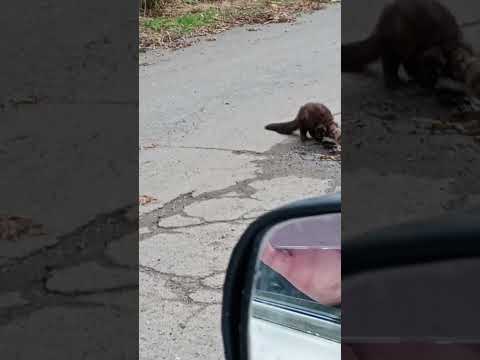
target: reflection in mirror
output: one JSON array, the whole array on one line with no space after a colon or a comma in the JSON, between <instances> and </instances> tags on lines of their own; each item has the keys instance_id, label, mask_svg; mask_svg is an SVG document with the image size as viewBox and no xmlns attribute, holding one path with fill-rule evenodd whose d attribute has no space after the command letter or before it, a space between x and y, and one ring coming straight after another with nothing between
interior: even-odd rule
<instances>
[{"instance_id":1,"label":"reflection in mirror","mask_svg":"<svg viewBox=\"0 0 480 360\"><path fill-rule=\"evenodd\" d=\"M341 356L340 338L341 306L341 213L335 213L295 219L279 223L267 231L263 238L257 261L249 314L249 360L317 359L328 360L339 360Z\"/></svg>"}]
</instances>

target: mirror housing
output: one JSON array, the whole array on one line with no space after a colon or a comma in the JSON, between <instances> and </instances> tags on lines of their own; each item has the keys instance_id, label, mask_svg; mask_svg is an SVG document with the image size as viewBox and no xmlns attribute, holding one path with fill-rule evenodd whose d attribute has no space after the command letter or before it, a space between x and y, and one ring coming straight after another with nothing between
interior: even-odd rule
<instances>
[{"instance_id":1,"label":"mirror housing","mask_svg":"<svg viewBox=\"0 0 480 360\"><path fill-rule=\"evenodd\" d=\"M342 327L342 340L347 346L373 341L369 346L375 352L381 347L392 350L401 339L414 330L414 340L420 338L434 342L425 343L425 350L432 354L442 350L436 346L435 338L443 343L452 339L453 334L458 337L458 332L447 333L448 325L456 324L455 314L468 323L460 335L462 341L468 341L464 347L453 348L457 351L472 350L468 344L480 341L480 333L477 326L480 321L480 314L474 310L480 300L480 289L474 286L480 266L480 221L480 208L454 212L429 220L401 224L370 232L355 238L342 239L342 281L346 296L354 294L357 300L344 302L344 306L349 314ZM258 254L265 234L276 224L294 219L332 213L341 213L341 196L335 195L296 202L265 214L249 226L236 245L232 254L225 279L222 309L222 331L226 360L249 360L248 328L250 304ZM410 294L409 302L403 301L404 310L416 312L416 328L400 319L389 317L393 310L387 304L398 304L398 292L393 291L397 285L407 289L410 280L418 282L415 288L440 294L436 289L443 289L442 296L430 297L417 293ZM458 300L459 307L447 317L445 326L436 328L436 333L430 333L432 319L438 319L437 315L424 310L442 306L452 299ZM369 317L369 338L364 338L365 327L357 328L356 324L365 324L365 320L358 316L366 311L362 301L386 306L374 306L379 313L376 319ZM359 280L366 279L372 284L380 284L377 291L370 291L363 286L354 286ZM441 279L452 280L446 291ZM467 298L461 296L469 290ZM374 342L378 335L381 342ZM448 288L455 288L453 292L448 292ZM480 349L476 349L476 355L480 354ZM388 339L381 335L388 333ZM376 280L370 280L373 274Z\"/></svg>"},{"instance_id":2,"label":"mirror housing","mask_svg":"<svg viewBox=\"0 0 480 360\"><path fill-rule=\"evenodd\" d=\"M421 263L471 257L480 255L480 241L478 240L480 232L480 208L474 208L450 213L421 221L416 221L389 226L378 230L374 230L361 235L349 238L342 238L342 258L344 262L342 266L342 275L346 277L368 271L417 264Z\"/></svg>"},{"instance_id":3,"label":"mirror housing","mask_svg":"<svg viewBox=\"0 0 480 360\"><path fill-rule=\"evenodd\" d=\"M342 238L342 290L345 297L344 308L348 315L342 322L342 343L363 345L367 343L393 346L400 341L421 342L433 344L454 342L478 343L480 339L480 313L476 310L480 301L480 288L476 286L480 265L480 208L473 208L468 210L454 211L433 218L390 226L379 230L375 230L356 237Z\"/></svg>"},{"instance_id":4,"label":"mirror housing","mask_svg":"<svg viewBox=\"0 0 480 360\"><path fill-rule=\"evenodd\" d=\"M221 322L225 356L226 360L248 360L248 330L249 316L248 316L258 254L262 243L263 236L271 227L282 222L298 218L341 212L341 194L337 194L298 201L264 214L251 224L246 230L233 250L228 266L224 284L222 308L222 318Z\"/></svg>"}]
</instances>

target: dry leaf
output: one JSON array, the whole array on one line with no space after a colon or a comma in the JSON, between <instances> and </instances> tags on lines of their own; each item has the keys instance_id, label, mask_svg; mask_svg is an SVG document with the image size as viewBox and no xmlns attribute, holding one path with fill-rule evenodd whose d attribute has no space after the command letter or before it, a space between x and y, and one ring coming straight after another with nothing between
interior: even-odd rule
<instances>
[{"instance_id":1,"label":"dry leaf","mask_svg":"<svg viewBox=\"0 0 480 360\"><path fill-rule=\"evenodd\" d=\"M157 144L148 144L150 145L146 145L142 148L145 149L153 149L159 147L159 145Z\"/></svg>"},{"instance_id":2,"label":"dry leaf","mask_svg":"<svg viewBox=\"0 0 480 360\"><path fill-rule=\"evenodd\" d=\"M20 237L29 235L30 236L38 236L47 234L45 233L43 225L35 224L31 218L26 217L16 216L0 215L0 240L18 240Z\"/></svg>"},{"instance_id":3,"label":"dry leaf","mask_svg":"<svg viewBox=\"0 0 480 360\"><path fill-rule=\"evenodd\" d=\"M157 200L157 199L151 196L145 195L143 195L139 197L139 202L141 206L142 206L146 205L152 202Z\"/></svg>"}]
</instances>

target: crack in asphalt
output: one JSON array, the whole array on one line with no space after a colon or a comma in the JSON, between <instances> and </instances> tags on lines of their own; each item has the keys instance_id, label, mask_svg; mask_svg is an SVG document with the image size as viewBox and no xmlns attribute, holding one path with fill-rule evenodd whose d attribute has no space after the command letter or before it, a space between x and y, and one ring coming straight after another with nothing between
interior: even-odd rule
<instances>
[{"instance_id":1,"label":"crack in asphalt","mask_svg":"<svg viewBox=\"0 0 480 360\"><path fill-rule=\"evenodd\" d=\"M319 168L308 171L303 156L307 150L314 156L321 155L325 152L320 145L304 144L280 143L263 153L247 151L234 151L239 154L247 154L261 156L261 158L251 160L258 166L258 170L254 172L255 176L235 183L224 188L202 193L194 196L194 190L179 195L159 208L142 215L140 219L140 228L148 228L148 233L140 235L140 242L161 234L184 233L178 229L185 230L216 224L243 224L247 221L253 221L257 216L246 216L249 212L254 210L249 210L234 219L218 220L208 220L203 217L191 215L185 211L187 207L199 202L216 199L228 198L249 199L259 201L254 195L259 191L250 184L259 181L265 181L284 176L318 177ZM203 290L221 295L222 287L206 285L204 281L213 276L224 275L224 271L216 272L203 276L186 276L178 275L174 272L170 273L163 272L140 264L139 270L164 282L164 286L174 294L174 298L164 297L160 295L159 300L167 302L177 302L202 306L185 322L184 326L208 306L221 304L221 300L201 301L194 299L196 293ZM197 223L175 226L160 226L159 221L176 215L199 221ZM331 179L339 179L340 166L338 162L334 163L319 159L324 168L328 169L324 177ZM231 149L194 147L178 147L183 148L235 152ZM332 181L331 187L327 191L332 191L340 184ZM262 208L257 211L269 211Z\"/></svg>"},{"instance_id":2,"label":"crack in asphalt","mask_svg":"<svg viewBox=\"0 0 480 360\"><path fill-rule=\"evenodd\" d=\"M162 228L158 226L158 222L162 219L175 215L182 215L186 214L184 209L192 204L203 201L220 198L224 195L233 192L239 193L242 198L250 198L252 189L248 184L258 179L257 177L245 180L244 180L226 188L205 193L202 193L195 197L193 195L193 191L180 195L170 201L160 208L145 214L140 217L140 227L147 227L150 232L141 236L140 241L150 238L164 231L173 230L168 227Z\"/></svg>"},{"instance_id":3,"label":"crack in asphalt","mask_svg":"<svg viewBox=\"0 0 480 360\"><path fill-rule=\"evenodd\" d=\"M170 277L174 277L191 280L197 280L203 281L211 277L222 274L224 273L221 271L215 271L206 275L201 276L183 275L177 275L176 273L170 272L163 272L156 269L155 268L144 265L139 265L139 271L143 272L150 275L165 277L170 278ZM204 286L208 287L208 285Z\"/></svg>"},{"instance_id":4,"label":"crack in asphalt","mask_svg":"<svg viewBox=\"0 0 480 360\"><path fill-rule=\"evenodd\" d=\"M153 144L149 145L146 145L141 148L145 151L157 149L179 149L202 150L211 150L229 152L236 155L245 155L263 156L264 153L248 150L243 150L223 148L213 147L191 146L176 146L164 145Z\"/></svg>"},{"instance_id":5,"label":"crack in asphalt","mask_svg":"<svg viewBox=\"0 0 480 360\"><path fill-rule=\"evenodd\" d=\"M124 292L138 292L138 285L131 285L131 279L127 280L122 285L123 278L116 278L115 286L109 286L110 276L114 277L110 270L122 269L134 271L137 267L133 264L127 265L118 263L105 252L109 246L128 236L138 233L138 223L129 218L130 207L125 207L111 212L97 215L92 220L68 233L58 237L58 241L52 245L47 244L39 249L25 255L10 258L4 263L0 265L0 296L15 296L10 304L0 307L0 326L19 319L33 312L46 307L59 306L95 306L109 307L115 310L126 309L111 303L87 303L78 297L93 295L118 294ZM52 275L59 274L68 269L88 263L96 264L106 271L107 277L105 283L91 290L71 289L62 290L63 284L58 285L58 289L50 289L45 285ZM138 247L136 242L132 242L132 251L129 255L138 260L134 250ZM126 255L120 251L120 256ZM75 281L74 275L71 281ZM63 280L68 283L68 279Z\"/></svg>"},{"instance_id":6,"label":"crack in asphalt","mask_svg":"<svg viewBox=\"0 0 480 360\"><path fill-rule=\"evenodd\" d=\"M160 208L151 211L140 216L140 228L148 228L149 232L140 236L140 242L161 233L170 232L176 229L200 226L218 222L232 223L241 219L218 221L203 221L199 224L174 227L159 227L158 222L162 219L176 215L193 218L183 210L187 207L195 203L203 201L222 198L229 193L235 193L237 198L244 198L258 200L251 196L258 191L249 184L258 181L264 181L287 175L318 178L318 169L309 169L305 162L304 156L307 150L313 157L311 161L317 161L333 173L325 178L337 179L328 191L333 191L339 184L339 176L336 172L340 172L340 161L333 161L320 159L326 152L321 145L313 143L305 144L280 143L263 153L254 153L264 158L252 160L258 167L254 177L240 181L227 187L193 196L194 190L187 193L181 194L168 202ZM250 220L250 218L244 218L241 220ZM209 150L218 150L216 147ZM222 150L229 151L227 148Z\"/></svg>"},{"instance_id":7,"label":"crack in asphalt","mask_svg":"<svg viewBox=\"0 0 480 360\"><path fill-rule=\"evenodd\" d=\"M248 212L237 218L226 220L213 220L211 221L205 220L200 223L184 225L176 226L168 226L168 227L157 225L158 231L160 233L171 230L176 229L186 229L200 227L208 225L221 224L238 224L250 220L254 220L259 216L245 217Z\"/></svg>"},{"instance_id":8,"label":"crack in asphalt","mask_svg":"<svg viewBox=\"0 0 480 360\"><path fill-rule=\"evenodd\" d=\"M203 282L207 279L224 273L222 272L213 272L207 275L202 276L180 275L173 273L168 273L159 271L151 267L140 265L139 268L140 272L146 273L154 278L160 278L160 280L164 281L164 285L175 294L176 298L170 298L160 297L161 301L180 302L185 304L210 305L221 304L217 301L203 301L195 300L191 297L198 291L204 290L220 294L223 288L208 285Z\"/></svg>"},{"instance_id":9,"label":"crack in asphalt","mask_svg":"<svg viewBox=\"0 0 480 360\"><path fill-rule=\"evenodd\" d=\"M31 302L23 305L11 306L0 310L0 326L4 326L9 324L26 318L32 314L43 309L55 307L84 308L90 309L95 308L108 308L119 313L125 312L125 307L111 303L91 301L86 301L79 299L69 297L65 299L58 295L54 295L50 301L45 301L45 297L42 302ZM91 293L86 295L92 295Z\"/></svg>"}]
</instances>

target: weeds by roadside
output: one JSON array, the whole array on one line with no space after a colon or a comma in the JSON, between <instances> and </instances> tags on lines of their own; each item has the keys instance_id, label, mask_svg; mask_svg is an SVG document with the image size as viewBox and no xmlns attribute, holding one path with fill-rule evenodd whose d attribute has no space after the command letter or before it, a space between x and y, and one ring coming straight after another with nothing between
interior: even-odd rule
<instances>
[{"instance_id":1,"label":"weeds by roadside","mask_svg":"<svg viewBox=\"0 0 480 360\"><path fill-rule=\"evenodd\" d=\"M334 0L232 0L228 1L210 0L141 0L140 19L140 49L159 48L171 48L175 49L188 46L197 40L199 36L219 33L234 26L286 22L293 22L298 14L320 9L327 3L338 2Z\"/></svg>"},{"instance_id":2,"label":"weeds by roadside","mask_svg":"<svg viewBox=\"0 0 480 360\"><path fill-rule=\"evenodd\" d=\"M218 10L214 8L211 8L204 11L196 13L190 13L174 18L168 18L158 17L144 20L143 25L155 31L166 31L175 32L179 34L189 34L199 28L207 27L213 24L217 21L219 14Z\"/></svg>"}]
</instances>

